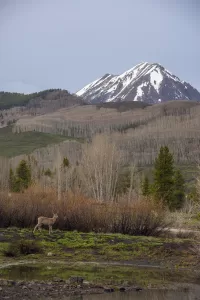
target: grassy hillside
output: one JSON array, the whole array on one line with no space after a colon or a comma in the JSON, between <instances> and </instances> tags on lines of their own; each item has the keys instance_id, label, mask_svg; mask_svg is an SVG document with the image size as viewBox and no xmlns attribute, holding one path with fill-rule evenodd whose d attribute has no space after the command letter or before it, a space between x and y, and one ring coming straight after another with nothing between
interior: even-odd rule
<instances>
[{"instance_id":1,"label":"grassy hillside","mask_svg":"<svg viewBox=\"0 0 200 300\"><path fill-rule=\"evenodd\" d=\"M36 132L28 132L16 134L12 133L12 128L10 127L6 127L1 129L0 130L0 156L10 157L19 155L24 154L28 154L35 150L36 149L47 146L47 145L59 143L65 140L67 140L67 137L56 135L44 133Z\"/></svg>"}]
</instances>

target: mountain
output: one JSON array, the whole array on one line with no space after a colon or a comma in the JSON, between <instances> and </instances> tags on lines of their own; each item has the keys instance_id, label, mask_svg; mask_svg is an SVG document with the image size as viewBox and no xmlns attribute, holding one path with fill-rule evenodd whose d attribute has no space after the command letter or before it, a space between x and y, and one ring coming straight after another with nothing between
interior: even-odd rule
<instances>
[{"instance_id":1,"label":"mountain","mask_svg":"<svg viewBox=\"0 0 200 300\"><path fill-rule=\"evenodd\" d=\"M76 93L77 96L81 96L86 101L93 104L104 102L135 101L143 101L149 103L154 103L163 102L171 100L189 100L200 101L200 93L188 83L180 80L177 76L174 75L159 64L155 63L151 64L146 62L139 64L120 75L105 74L103 77L92 82Z\"/></svg>"}]
</instances>

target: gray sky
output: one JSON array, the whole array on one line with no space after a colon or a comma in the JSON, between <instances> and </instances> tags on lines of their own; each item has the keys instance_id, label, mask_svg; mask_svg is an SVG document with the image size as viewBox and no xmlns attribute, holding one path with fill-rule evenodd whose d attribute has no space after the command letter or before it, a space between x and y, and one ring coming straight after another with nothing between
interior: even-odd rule
<instances>
[{"instance_id":1,"label":"gray sky","mask_svg":"<svg viewBox=\"0 0 200 300\"><path fill-rule=\"evenodd\" d=\"M82 0L0 0L0 90L23 92L32 92L50 88L62 88L67 89L71 92L75 92L90 82L107 73L119 74L141 62L158 62L183 80L187 81L200 90L200 7L199 0Z\"/></svg>"}]
</instances>

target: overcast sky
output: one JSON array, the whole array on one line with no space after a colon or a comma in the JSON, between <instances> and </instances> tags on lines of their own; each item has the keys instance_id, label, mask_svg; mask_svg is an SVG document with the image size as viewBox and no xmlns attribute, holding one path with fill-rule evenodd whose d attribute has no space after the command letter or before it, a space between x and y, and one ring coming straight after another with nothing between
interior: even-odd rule
<instances>
[{"instance_id":1,"label":"overcast sky","mask_svg":"<svg viewBox=\"0 0 200 300\"><path fill-rule=\"evenodd\" d=\"M67 89L71 92L75 92L85 85L106 73L119 74L141 62L158 62L183 80L187 81L200 90L200 7L199 0L57 0L0 0L0 90L22 92L27 93L52 88L60 88Z\"/></svg>"}]
</instances>

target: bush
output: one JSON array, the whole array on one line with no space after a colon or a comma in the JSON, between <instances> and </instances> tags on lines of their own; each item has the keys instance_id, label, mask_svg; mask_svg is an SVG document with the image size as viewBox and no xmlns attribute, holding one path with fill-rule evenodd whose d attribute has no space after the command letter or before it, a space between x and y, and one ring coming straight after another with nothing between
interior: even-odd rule
<instances>
[{"instance_id":1,"label":"bush","mask_svg":"<svg viewBox=\"0 0 200 300\"><path fill-rule=\"evenodd\" d=\"M63 166L65 167L69 167L70 165L69 161L67 157L63 158Z\"/></svg>"},{"instance_id":2,"label":"bush","mask_svg":"<svg viewBox=\"0 0 200 300\"><path fill-rule=\"evenodd\" d=\"M112 219L111 231L117 233L119 232L124 234L137 235L154 236L159 234L161 229L167 226L165 215L162 205L158 206L150 199L140 199L135 202L131 205L122 204L117 206L114 212L111 217Z\"/></svg>"},{"instance_id":3,"label":"bush","mask_svg":"<svg viewBox=\"0 0 200 300\"><path fill-rule=\"evenodd\" d=\"M9 249L4 250L4 256L9 257L15 257L19 256L19 251L16 251L15 247L12 246L14 245L10 244L8 248Z\"/></svg>"},{"instance_id":4,"label":"bush","mask_svg":"<svg viewBox=\"0 0 200 300\"><path fill-rule=\"evenodd\" d=\"M38 254L43 252L41 247L39 243L35 241L29 240L21 240L16 242L13 244L12 242L9 246L8 249L4 251L4 255L8 257L15 257L21 255L27 255L34 254Z\"/></svg>"},{"instance_id":5,"label":"bush","mask_svg":"<svg viewBox=\"0 0 200 300\"><path fill-rule=\"evenodd\" d=\"M21 194L15 194L10 197L0 198L0 227L34 227L36 224L38 216L43 215L48 217L52 217L52 210L57 212L59 217L54 226L52 227L62 230L76 230L84 232L88 232L92 231L97 232L109 232L139 235L157 235L159 227L160 228L166 227L165 216L165 211L161 204L153 202L151 199L133 199L129 202L124 199L117 203L106 202L97 202L96 200L85 198L84 196L70 193L63 193L60 201L58 203L56 191L51 190L45 193L41 191L35 191L30 189Z\"/></svg>"},{"instance_id":6,"label":"bush","mask_svg":"<svg viewBox=\"0 0 200 300\"><path fill-rule=\"evenodd\" d=\"M44 175L50 177L52 176L52 173L50 169L48 167L48 169L44 171Z\"/></svg>"}]
</instances>

